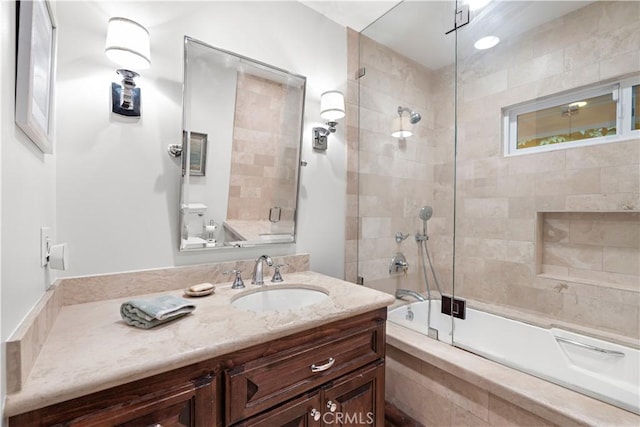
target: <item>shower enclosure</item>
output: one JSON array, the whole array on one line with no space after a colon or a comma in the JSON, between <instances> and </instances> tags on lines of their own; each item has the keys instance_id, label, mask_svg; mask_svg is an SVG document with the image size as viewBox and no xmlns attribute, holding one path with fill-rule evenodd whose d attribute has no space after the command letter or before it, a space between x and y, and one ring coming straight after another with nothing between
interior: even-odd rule
<instances>
[{"instance_id":1,"label":"shower enclosure","mask_svg":"<svg viewBox=\"0 0 640 427\"><path fill-rule=\"evenodd\" d=\"M458 301L465 301L466 307L546 329L553 327L587 337L584 343L556 333L554 344L565 357L591 358L594 350L582 345L591 337L638 351L640 335L640 58L640 5L636 2L572 1L469 2L467 6L450 1L407 2L402 2L360 33L349 33L350 68L350 93L358 93L358 137L349 140L348 182L347 279L391 293L403 288L442 298L432 279L427 290L424 277L431 261L450 313L461 312ZM473 322L452 316L445 341L469 349L462 335L456 337L456 325ZM391 269L389 262L399 252L406 257L407 269ZM425 234L420 213L424 205L433 208ZM485 332L479 326L470 334L482 337ZM499 42L485 49L481 41ZM422 243L428 243L428 258Z\"/></svg>"}]
</instances>

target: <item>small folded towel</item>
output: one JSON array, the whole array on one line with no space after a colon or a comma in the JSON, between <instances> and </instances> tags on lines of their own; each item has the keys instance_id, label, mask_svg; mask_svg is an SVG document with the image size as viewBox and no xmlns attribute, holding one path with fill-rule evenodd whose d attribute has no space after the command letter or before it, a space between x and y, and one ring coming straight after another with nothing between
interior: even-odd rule
<instances>
[{"instance_id":1,"label":"small folded towel","mask_svg":"<svg viewBox=\"0 0 640 427\"><path fill-rule=\"evenodd\" d=\"M123 303L120 308L121 317L127 324L144 329L148 329L175 319L192 312L196 306L184 299L171 295L158 296L158 297L142 299L132 299Z\"/></svg>"}]
</instances>

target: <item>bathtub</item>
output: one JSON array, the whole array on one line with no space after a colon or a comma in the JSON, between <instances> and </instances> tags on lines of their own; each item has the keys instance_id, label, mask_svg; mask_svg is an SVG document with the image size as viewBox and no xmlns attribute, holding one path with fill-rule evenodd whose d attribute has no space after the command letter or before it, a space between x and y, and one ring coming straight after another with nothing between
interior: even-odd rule
<instances>
[{"instance_id":1,"label":"bathtub","mask_svg":"<svg viewBox=\"0 0 640 427\"><path fill-rule=\"evenodd\" d=\"M450 316L441 313L441 300L432 300L430 326L438 331L438 340L452 345L452 326L455 332L455 346L508 366L544 379L640 415L640 351L616 344L556 328L546 329L473 309L467 307L465 320L455 318L453 324ZM408 304L394 309L387 314L389 321L427 335L428 301Z\"/></svg>"}]
</instances>

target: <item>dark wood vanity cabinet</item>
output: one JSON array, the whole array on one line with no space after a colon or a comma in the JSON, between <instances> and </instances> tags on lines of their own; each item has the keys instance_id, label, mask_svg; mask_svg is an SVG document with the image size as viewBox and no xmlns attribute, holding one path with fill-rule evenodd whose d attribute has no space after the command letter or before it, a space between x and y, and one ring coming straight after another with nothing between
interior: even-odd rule
<instances>
[{"instance_id":1,"label":"dark wood vanity cabinet","mask_svg":"<svg viewBox=\"0 0 640 427\"><path fill-rule=\"evenodd\" d=\"M271 427L278 426L297 427L312 426L316 427L325 426L367 425L384 426L384 361L379 361L352 373L345 375L338 380L269 410L264 413L233 425L240 427Z\"/></svg>"},{"instance_id":2,"label":"dark wood vanity cabinet","mask_svg":"<svg viewBox=\"0 0 640 427\"><path fill-rule=\"evenodd\" d=\"M193 380L186 380L182 377L186 372L180 370L180 374L172 373L146 380L139 381L79 398L10 418L9 425L22 427L39 426L64 426L83 427L106 426L131 427L164 426L207 427L214 425L212 421L219 417L216 413L216 377L209 372Z\"/></svg>"},{"instance_id":3,"label":"dark wood vanity cabinet","mask_svg":"<svg viewBox=\"0 0 640 427\"><path fill-rule=\"evenodd\" d=\"M107 426L140 427L157 426L168 427L287 426L372 425L384 427L384 359L386 307L375 311L315 328L203 362L10 418L9 427L48 426Z\"/></svg>"}]
</instances>

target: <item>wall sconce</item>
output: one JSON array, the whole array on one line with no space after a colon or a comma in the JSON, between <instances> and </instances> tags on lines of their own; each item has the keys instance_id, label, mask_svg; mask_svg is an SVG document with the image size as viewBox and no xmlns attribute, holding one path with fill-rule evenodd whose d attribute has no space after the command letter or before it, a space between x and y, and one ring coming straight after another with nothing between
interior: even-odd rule
<instances>
[{"instance_id":1,"label":"wall sconce","mask_svg":"<svg viewBox=\"0 0 640 427\"><path fill-rule=\"evenodd\" d=\"M418 123L421 119L421 115L418 113L406 107L399 106L397 111L398 113L398 117L395 117L392 123L392 127L391 136L396 138L403 139L412 136L413 132L412 130L413 126L411 125ZM408 112L409 116L402 115L404 112Z\"/></svg>"},{"instance_id":2,"label":"wall sconce","mask_svg":"<svg viewBox=\"0 0 640 427\"><path fill-rule=\"evenodd\" d=\"M337 121L345 116L345 108L344 97L342 93L338 91L328 91L321 94L321 110L320 115L323 119L327 120L326 124L328 128L320 127L313 127L313 149L320 151L324 151L327 150L327 142L328 136L336 131Z\"/></svg>"},{"instance_id":3,"label":"wall sconce","mask_svg":"<svg viewBox=\"0 0 640 427\"><path fill-rule=\"evenodd\" d=\"M112 83L112 111L118 114L133 117L140 117L140 88L136 88L135 78L140 75L133 70L146 69L150 67L150 38L148 30L138 23L128 19L119 17L109 19L105 52L111 60L122 67L116 72L123 77L122 84Z\"/></svg>"}]
</instances>

